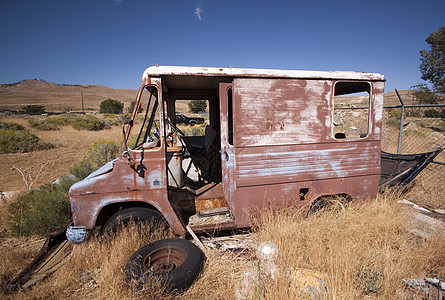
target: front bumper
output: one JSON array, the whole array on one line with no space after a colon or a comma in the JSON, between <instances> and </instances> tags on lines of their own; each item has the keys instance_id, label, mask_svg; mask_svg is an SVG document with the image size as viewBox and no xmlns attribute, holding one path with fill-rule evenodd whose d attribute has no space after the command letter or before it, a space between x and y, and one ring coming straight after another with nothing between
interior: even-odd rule
<instances>
[{"instance_id":1,"label":"front bumper","mask_svg":"<svg viewBox=\"0 0 445 300\"><path fill-rule=\"evenodd\" d=\"M68 242L71 243L80 243L84 241L86 237L86 232L87 234L86 228L83 226L68 226L66 232L66 237Z\"/></svg>"}]
</instances>

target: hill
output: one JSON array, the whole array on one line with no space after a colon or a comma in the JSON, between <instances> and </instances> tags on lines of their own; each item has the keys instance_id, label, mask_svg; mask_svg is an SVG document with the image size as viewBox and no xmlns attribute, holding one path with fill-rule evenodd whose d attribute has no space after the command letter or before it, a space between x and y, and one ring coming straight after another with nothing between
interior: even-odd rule
<instances>
[{"instance_id":1,"label":"hill","mask_svg":"<svg viewBox=\"0 0 445 300\"><path fill-rule=\"evenodd\" d=\"M98 110L100 103L104 100L110 98L123 102L126 109L131 102L135 100L137 93L137 89L115 89L101 85L82 85L58 84L35 79L33 80L24 80L16 83L8 84L0 84L0 111L5 110L17 110L26 105L44 105L47 111L56 111L81 110L81 92L83 95L84 106L86 110ZM401 105L394 90L385 94L384 105ZM406 104L416 104L412 98L410 90L403 90L398 92Z\"/></svg>"},{"instance_id":2,"label":"hill","mask_svg":"<svg viewBox=\"0 0 445 300\"><path fill-rule=\"evenodd\" d=\"M65 111L74 110L79 111L82 107L82 95L83 93L84 108L87 110L98 110L101 102L106 99L110 98L124 102L124 108L128 107L131 102L135 100L137 94L137 90L129 89L115 89L100 85L77 85L59 84L43 81L45 80L24 80L19 82L10 84L0 84L0 110L18 110L27 105L44 105L47 111Z\"/></svg>"}]
</instances>

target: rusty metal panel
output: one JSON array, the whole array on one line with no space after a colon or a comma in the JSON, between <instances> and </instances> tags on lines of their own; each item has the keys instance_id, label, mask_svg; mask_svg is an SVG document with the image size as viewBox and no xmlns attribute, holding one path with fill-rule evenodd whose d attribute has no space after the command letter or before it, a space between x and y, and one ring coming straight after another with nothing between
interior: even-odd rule
<instances>
[{"instance_id":1,"label":"rusty metal panel","mask_svg":"<svg viewBox=\"0 0 445 300\"><path fill-rule=\"evenodd\" d=\"M234 82L236 119L235 124L236 138L235 147L313 143L325 142L330 139L331 134L332 86L332 81L322 80L283 79L236 78Z\"/></svg>"},{"instance_id":2,"label":"rusty metal panel","mask_svg":"<svg viewBox=\"0 0 445 300\"><path fill-rule=\"evenodd\" d=\"M338 178L332 179L310 180L299 182L268 184L261 184L253 186L238 187L236 190L236 202L237 210L235 216L236 223L238 227L242 227L249 226L250 216L254 213L270 204L277 207L289 206L301 208L302 212L307 212L314 201L318 198L325 195L338 195L345 194L349 195L355 199L370 199L375 197L378 190L379 174L356 177ZM301 189L306 189L309 191L302 201L299 196Z\"/></svg>"},{"instance_id":3,"label":"rusty metal panel","mask_svg":"<svg viewBox=\"0 0 445 300\"><path fill-rule=\"evenodd\" d=\"M303 181L353 177L375 174L380 174L380 147L379 142L372 141L370 142L356 142L333 144L334 143L298 145L267 147L250 147L237 149L236 164L236 177L237 187L245 186Z\"/></svg>"}]
</instances>

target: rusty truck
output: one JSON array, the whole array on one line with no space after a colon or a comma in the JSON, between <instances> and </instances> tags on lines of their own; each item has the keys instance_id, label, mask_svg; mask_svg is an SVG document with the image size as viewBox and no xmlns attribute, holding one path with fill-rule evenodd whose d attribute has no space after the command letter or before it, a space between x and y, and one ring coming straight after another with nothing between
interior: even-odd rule
<instances>
[{"instance_id":1,"label":"rusty truck","mask_svg":"<svg viewBox=\"0 0 445 300\"><path fill-rule=\"evenodd\" d=\"M68 228L74 242L81 242L87 231L101 225L103 233L114 231L118 223L134 219L157 221L164 219L176 234L184 235L188 226L195 232L200 232L250 227L249 212L253 209L259 210L269 203L278 206L291 204L313 210L320 207L326 197L336 196L350 200L375 197L380 186L397 182L419 164L417 156L402 162L393 155L382 153L380 148L384 87L384 75L372 73L277 70L256 69L153 66L144 72L130 121L123 128L124 140L120 156L70 188L70 197L74 225ZM205 99L208 103L208 117L201 135L191 136L184 134L177 125L175 116L179 102ZM430 159L436 153L429 153L421 162Z\"/></svg>"}]
</instances>

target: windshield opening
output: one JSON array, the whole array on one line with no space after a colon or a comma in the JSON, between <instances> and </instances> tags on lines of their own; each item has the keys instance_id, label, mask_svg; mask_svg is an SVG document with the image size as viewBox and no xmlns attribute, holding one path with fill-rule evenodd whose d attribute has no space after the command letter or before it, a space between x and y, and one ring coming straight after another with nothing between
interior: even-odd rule
<instances>
[{"instance_id":1,"label":"windshield opening","mask_svg":"<svg viewBox=\"0 0 445 300\"><path fill-rule=\"evenodd\" d=\"M128 147L131 149L141 149L159 147L159 137L160 139L159 126L158 101L158 95L156 87L148 86L143 92L138 110L133 122L132 132L128 141Z\"/></svg>"}]
</instances>

